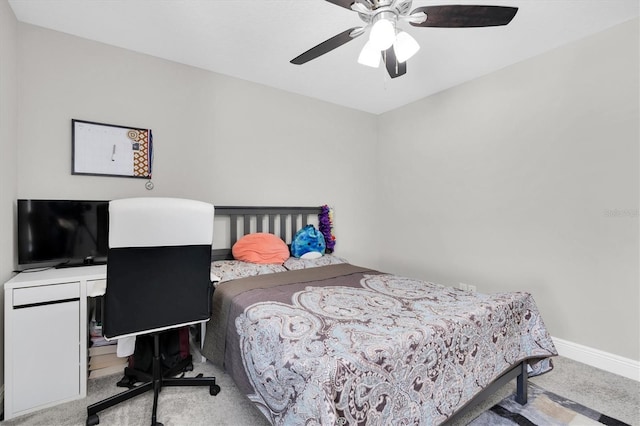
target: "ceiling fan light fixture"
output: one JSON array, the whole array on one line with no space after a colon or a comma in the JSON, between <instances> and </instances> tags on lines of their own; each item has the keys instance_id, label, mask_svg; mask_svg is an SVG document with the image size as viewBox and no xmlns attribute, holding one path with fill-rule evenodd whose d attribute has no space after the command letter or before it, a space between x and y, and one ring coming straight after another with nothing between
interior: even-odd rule
<instances>
[{"instance_id":1,"label":"ceiling fan light fixture","mask_svg":"<svg viewBox=\"0 0 640 426\"><path fill-rule=\"evenodd\" d=\"M380 63L381 59L380 51L370 42L372 41L367 41L360 53L358 59L358 63L369 67L378 68Z\"/></svg>"},{"instance_id":2,"label":"ceiling fan light fixture","mask_svg":"<svg viewBox=\"0 0 640 426\"><path fill-rule=\"evenodd\" d=\"M393 15L386 12L382 12L375 16L373 20L373 24L370 32L369 41L380 51L386 50L392 46L395 40L396 36L395 23L392 19Z\"/></svg>"},{"instance_id":3,"label":"ceiling fan light fixture","mask_svg":"<svg viewBox=\"0 0 640 426\"><path fill-rule=\"evenodd\" d=\"M396 78L406 74L406 62L418 52L420 46L413 37L397 28L398 24L407 23L414 27L453 28L474 28L504 26L510 23L518 11L517 7L503 6L459 4L422 6L411 10L413 0L325 0L328 2L357 13L365 25L348 29L318 44L290 61L292 64L299 65L306 63L332 51L369 31L369 39L359 54L358 63L377 68L382 60L390 77Z\"/></svg>"},{"instance_id":4,"label":"ceiling fan light fixture","mask_svg":"<svg viewBox=\"0 0 640 426\"><path fill-rule=\"evenodd\" d=\"M398 61L401 63L405 62L417 53L420 47L416 40L406 32L402 31L397 34L396 39L393 45L395 54Z\"/></svg>"}]
</instances>

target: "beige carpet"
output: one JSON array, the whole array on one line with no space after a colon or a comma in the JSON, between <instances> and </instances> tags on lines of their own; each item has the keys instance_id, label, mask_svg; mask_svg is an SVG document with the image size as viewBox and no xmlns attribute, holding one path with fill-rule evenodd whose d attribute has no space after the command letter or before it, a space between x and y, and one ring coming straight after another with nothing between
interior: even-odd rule
<instances>
[{"instance_id":1,"label":"beige carpet","mask_svg":"<svg viewBox=\"0 0 640 426\"><path fill-rule=\"evenodd\" d=\"M246 397L239 392L229 377L210 363L195 363L193 372L187 374L192 377L199 373L215 376L222 389L217 396L210 396L208 387L196 388L183 387L163 389L160 395L157 419L166 426L193 425L265 426L269 424ZM606 414L634 426L640 426L640 382L614 375L558 356L554 360L556 368L547 374L531 379L531 382L549 391L570 399L599 412ZM89 380L87 398L43 410L8 421L2 422L0 426L35 425L51 426L66 425L84 425L86 421L86 406L124 390L115 386L121 375ZM153 395L149 392L134 399L99 413L100 425L150 425ZM491 407L514 393L515 385L511 383L502 388L487 401L481 404L458 421L456 425L466 425Z\"/></svg>"},{"instance_id":2,"label":"beige carpet","mask_svg":"<svg viewBox=\"0 0 640 426\"><path fill-rule=\"evenodd\" d=\"M196 363L193 371L186 375L192 377L202 372L205 376L214 376L222 389L218 395L210 396L208 387L167 387L162 389L159 398L157 420L166 426L189 425L218 425L227 426L253 425L257 426L269 424L245 396L239 393L230 378L210 363ZM126 390L115 385L122 376L122 374L88 380L88 395L86 399L70 402L0 423L4 426L29 426L33 425L52 426L80 426L86 423L86 406ZM153 394L151 391L99 413L100 425L149 425L151 421Z\"/></svg>"}]
</instances>

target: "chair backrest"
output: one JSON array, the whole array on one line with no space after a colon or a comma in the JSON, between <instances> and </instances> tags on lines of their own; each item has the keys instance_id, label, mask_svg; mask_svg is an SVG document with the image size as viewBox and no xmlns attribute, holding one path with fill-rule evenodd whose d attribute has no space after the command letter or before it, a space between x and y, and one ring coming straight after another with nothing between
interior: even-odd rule
<instances>
[{"instance_id":1,"label":"chair backrest","mask_svg":"<svg viewBox=\"0 0 640 426\"><path fill-rule=\"evenodd\" d=\"M207 320L210 314L212 287L210 279L211 253L213 237L214 206L200 201L172 198L154 198L150 197L115 200L109 203L109 246L107 262L107 285L104 300L103 334L107 339L147 333Z\"/></svg>"}]
</instances>

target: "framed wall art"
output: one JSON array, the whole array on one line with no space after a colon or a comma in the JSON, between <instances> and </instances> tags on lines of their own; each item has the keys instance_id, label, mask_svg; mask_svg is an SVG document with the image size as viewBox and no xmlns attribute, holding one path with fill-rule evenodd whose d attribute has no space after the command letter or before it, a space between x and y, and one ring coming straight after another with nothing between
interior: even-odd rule
<instances>
[{"instance_id":1,"label":"framed wall art","mask_svg":"<svg viewBox=\"0 0 640 426\"><path fill-rule=\"evenodd\" d=\"M151 179L153 151L151 129L137 128L72 119L72 174L81 175L97 175Z\"/></svg>"}]
</instances>

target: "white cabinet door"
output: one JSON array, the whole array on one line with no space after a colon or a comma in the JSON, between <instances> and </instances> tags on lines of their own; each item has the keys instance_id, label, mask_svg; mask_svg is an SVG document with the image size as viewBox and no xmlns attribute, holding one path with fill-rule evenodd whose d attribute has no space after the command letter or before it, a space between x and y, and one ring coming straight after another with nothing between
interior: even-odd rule
<instances>
[{"instance_id":1,"label":"white cabinet door","mask_svg":"<svg viewBox=\"0 0 640 426\"><path fill-rule=\"evenodd\" d=\"M80 325L80 301L76 300L29 306L13 309L12 332L14 342L7 342L13 352L13 369L5 374L13 374L13 406L11 411L14 413L78 396L80 391Z\"/></svg>"}]
</instances>

